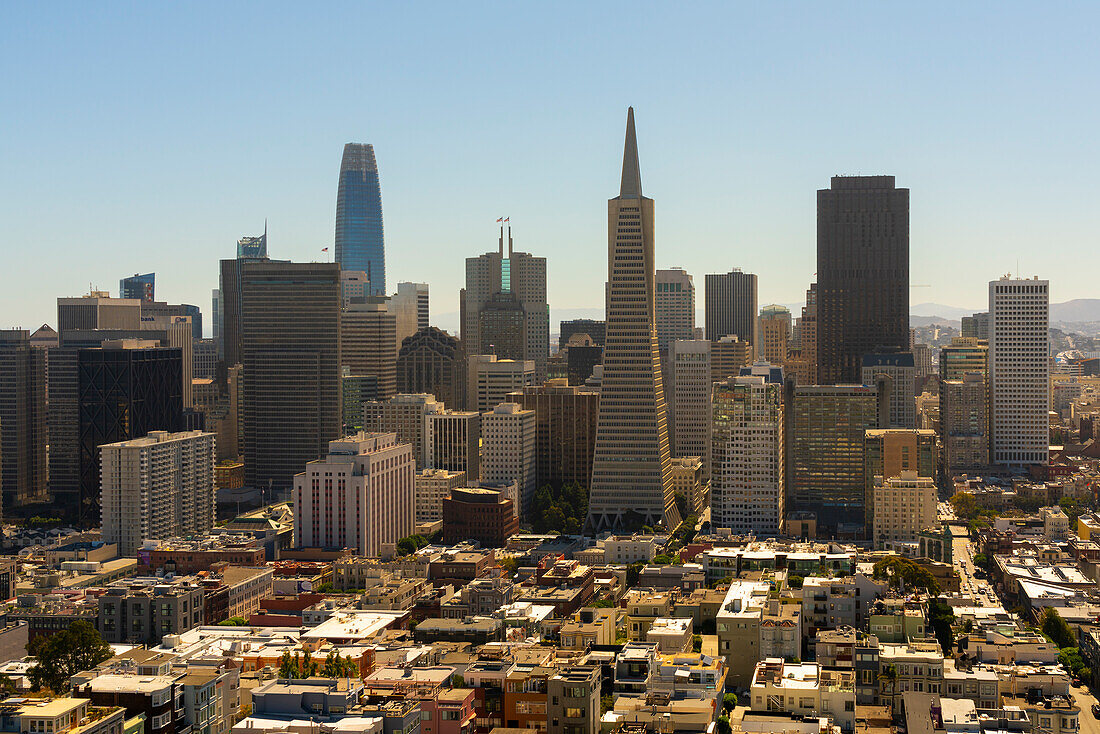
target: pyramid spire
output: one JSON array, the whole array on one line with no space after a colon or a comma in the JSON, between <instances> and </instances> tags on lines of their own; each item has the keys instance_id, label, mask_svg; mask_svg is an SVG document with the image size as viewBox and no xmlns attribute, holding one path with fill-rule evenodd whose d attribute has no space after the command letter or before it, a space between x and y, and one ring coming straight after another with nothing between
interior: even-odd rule
<instances>
[{"instance_id":1,"label":"pyramid spire","mask_svg":"<svg viewBox=\"0 0 1100 734\"><path fill-rule=\"evenodd\" d=\"M620 194L619 198L638 198L642 197L640 174L640 169L637 146L633 108L629 106L625 141Z\"/></svg>"}]
</instances>

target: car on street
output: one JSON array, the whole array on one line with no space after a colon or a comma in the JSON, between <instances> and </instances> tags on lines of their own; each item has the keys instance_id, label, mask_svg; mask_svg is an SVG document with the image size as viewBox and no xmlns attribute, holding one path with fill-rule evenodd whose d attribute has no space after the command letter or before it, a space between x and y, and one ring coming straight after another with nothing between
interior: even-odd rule
<instances>
[{"instance_id":1,"label":"car on street","mask_svg":"<svg viewBox=\"0 0 1100 734\"><path fill-rule=\"evenodd\" d=\"M1100 703L1094 703L1091 708L1092 713L1095 718L1100 718Z\"/></svg>"}]
</instances>

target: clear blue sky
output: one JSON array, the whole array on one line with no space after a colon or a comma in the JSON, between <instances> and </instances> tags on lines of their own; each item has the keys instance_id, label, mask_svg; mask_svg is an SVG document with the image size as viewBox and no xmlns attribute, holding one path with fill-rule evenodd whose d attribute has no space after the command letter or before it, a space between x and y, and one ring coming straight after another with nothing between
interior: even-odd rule
<instances>
[{"instance_id":1,"label":"clear blue sky","mask_svg":"<svg viewBox=\"0 0 1100 734\"><path fill-rule=\"evenodd\" d=\"M199 304L207 315L219 257L232 257L236 238L270 227L271 256L306 261L330 256L340 153L348 140L374 143L382 180L389 281L429 281L434 315L456 311L464 257L494 248L496 217L511 215L517 248L548 256L551 307L600 307L606 268L606 199L617 192L626 106L636 107L644 191L656 200L658 267L682 265L697 277L739 266L760 275L761 302L799 302L815 268L815 193L836 173L890 173L912 190L911 259L914 303L929 301L980 308L990 279L1016 268L1051 279L1053 301L1098 295L1100 69L1100 4L1086 3L697 3L410 3L355 3L313 9L306 3L8 3L0 11L0 242L4 257L0 327L54 322L54 298L85 293L90 284L115 293L120 276L155 270L158 298Z\"/></svg>"}]
</instances>

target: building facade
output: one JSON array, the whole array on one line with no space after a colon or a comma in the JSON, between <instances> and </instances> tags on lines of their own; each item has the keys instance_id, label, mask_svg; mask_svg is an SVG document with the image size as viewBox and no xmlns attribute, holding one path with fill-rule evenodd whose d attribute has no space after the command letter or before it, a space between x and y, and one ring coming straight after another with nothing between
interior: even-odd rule
<instances>
[{"instance_id":1,"label":"building facade","mask_svg":"<svg viewBox=\"0 0 1100 734\"><path fill-rule=\"evenodd\" d=\"M365 272L370 283L370 295L383 296L387 294L386 285L383 218L378 168L372 144L347 143L344 147L340 170L336 214L335 239L335 260L341 270Z\"/></svg>"},{"instance_id":2,"label":"building facade","mask_svg":"<svg viewBox=\"0 0 1100 734\"><path fill-rule=\"evenodd\" d=\"M499 359L493 354L477 354L469 356L468 365L467 408L482 413L492 410L497 405L506 401L509 393L536 384L536 363L532 360L521 360Z\"/></svg>"},{"instance_id":3,"label":"building facade","mask_svg":"<svg viewBox=\"0 0 1100 734\"><path fill-rule=\"evenodd\" d=\"M397 325L396 315L390 311L384 302L352 302L340 314L340 356L341 366L350 375L374 378L376 383L376 399L387 399L396 395Z\"/></svg>"},{"instance_id":4,"label":"building facade","mask_svg":"<svg viewBox=\"0 0 1100 734\"><path fill-rule=\"evenodd\" d=\"M784 385L766 381L762 375L734 376L714 385L713 393L711 453L711 516L714 527L729 528L735 533L776 537L782 530L785 511L786 475L784 435Z\"/></svg>"},{"instance_id":5,"label":"building facade","mask_svg":"<svg viewBox=\"0 0 1100 734\"><path fill-rule=\"evenodd\" d=\"M215 523L215 434L196 431L180 432L154 431L143 437L100 446L101 466L102 537L106 543L117 543L120 556L134 556L146 540L160 540L187 535L199 535L209 531Z\"/></svg>"},{"instance_id":6,"label":"building facade","mask_svg":"<svg viewBox=\"0 0 1100 734\"><path fill-rule=\"evenodd\" d=\"M916 429L915 380L915 363L912 351L898 353L873 353L864 355L862 362L861 379L863 385L875 385L882 375L889 379L889 425L884 427L908 429Z\"/></svg>"},{"instance_id":7,"label":"building facade","mask_svg":"<svg viewBox=\"0 0 1100 734\"><path fill-rule=\"evenodd\" d=\"M395 543L413 532L415 513L415 467L412 445L398 442L394 433L361 434L330 442L327 457L307 463L305 472L294 477L295 533L298 547L355 548L358 555L380 557L383 544Z\"/></svg>"},{"instance_id":8,"label":"building facade","mask_svg":"<svg viewBox=\"0 0 1100 734\"><path fill-rule=\"evenodd\" d=\"M662 524L671 529L680 524L671 484L666 410L654 319L654 242L653 201L642 195L633 109L629 109L620 195L608 201L608 274L607 341L604 354L600 404L587 528L596 531L636 524Z\"/></svg>"},{"instance_id":9,"label":"building facade","mask_svg":"<svg viewBox=\"0 0 1100 734\"><path fill-rule=\"evenodd\" d=\"M519 404L509 402L500 404L481 416L482 451L480 469L482 483L490 484L516 483L519 502L517 509L520 517L529 521L537 488L537 422L535 410L523 409Z\"/></svg>"},{"instance_id":10,"label":"building facade","mask_svg":"<svg viewBox=\"0 0 1100 734\"><path fill-rule=\"evenodd\" d=\"M731 272L724 274L706 274L705 279L705 338L713 342L727 336L736 336L742 341L755 345L757 341L756 333L758 301L757 296L757 276L734 268Z\"/></svg>"},{"instance_id":11,"label":"building facade","mask_svg":"<svg viewBox=\"0 0 1100 734\"><path fill-rule=\"evenodd\" d=\"M960 378L942 381L940 385L940 423L944 470L947 480L962 473L981 470L989 466L988 393L984 372L966 372Z\"/></svg>"},{"instance_id":12,"label":"building facade","mask_svg":"<svg viewBox=\"0 0 1100 734\"><path fill-rule=\"evenodd\" d=\"M881 476L875 477L872 497L873 517L872 539L878 548L891 541L916 542L921 531L936 527L937 520L936 500L937 496L935 483L931 477L919 476L915 471L905 471L899 476L885 479Z\"/></svg>"},{"instance_id":13,"label":"building facade","mask_svg":"<svg viewBox=\"0 0 1100 734\"><path fill-rule=\"evenodd\" d=\"M676 340L688 340L694 338L695 317L695 292L692 276L680 268L656 270L655 279L656 288L655 297L655 321L659 350L665 354Z\"/></svg>"},{"instance_id":14,"label":"building facade","mask_svg":"<svg viewBox=\"0 0 1100 734\"><path fill-rule=\"evenodd\" d=\"M397 390L399 394L430 394L447 406L458 408L465 404L466 359L458 339L437 328L428 326L422 328L401 342L396 365Z\"/></svg>"},{"instance_id":15,"label":"building facade","mask_svg":"<svg viewBox=\"0 0 1100 734\"><path fill-rule=\"evenodd\" d=\"M1044 280L1012 279L1007 276L989 283L989 355L991 459L995 465L1025 466L1047 464L1049 441L1048 413L1050 409L1049 282Z\"/></svg>"},{"instance_id":16,"label":"building facade","mask_svg":"<svg viewBox=\"0 0 1100 734\"><path fill-rule=\"evenodd\" d=\"M477 482L480 478L480 428L481 415L474 411L437 410L427 414L424 427L425 468L465 472L468 482Z\"/></svg>"},{"instance_id":17,"label":"building facade","mask_svg":"<svg viewBox=\"0 0 1100 734\"><path fill-rule=\"evenodd\" d=\"M818 191L817 265L818 291L818 358L821 384L833 385L859 382L863 355L884 350L903 351L909 349L909 190L896 188L894 176L837 176L832 178L830 188Z\"/></svg>"},{"instance_id":18,"label":"building facade","mask_svg":"<svg viewBox=\"0 0 1100 734\"><path fill-rule=\"evenodd\" d=\"M759 344L756 345L756 359L765 360L774 364L784 364L788 359L792 328L791 311L784 306L772 304L761 309L758 322Z\"/></svg>"},{"instance_id":19,"label":"building facade","mask_svg":"<svg viewBox=\"0 0 1100 734\"><path fill-rule=\"evenodd\" d=\"M565 384L565 379L549 380L545 385L528 387L519 392L510 393L506 399L536 413L536 488L550 485L556 488L572 483L586 490L590 487L600 397L598 392L582 387Z\"/></svg>"},{"instance_id":20,"label":"building facade","mask_svg":"<svg viewBox=\"0 0 1100 734\"><path fill-rule=\"evenodd\" d=\"M47 433L46 364L47 350L32 346L28 330L0 330L0 488L2 492L2 504L4 509L48 501L47 475Z\"/></svg>"},{"instance_id":21,"label":"building facade","mask_svg":"<svg viewBox=\"0 0 1100 734\"><path fill-rule=\"evenodd\" d=\"M673 342L670 360L672 367L672 382L673 424L671 451L674 456L703 456L704 476L709 473L710 460L711 392L713 382L711 363L711 342L704 340L678 340Z\"/></svg>"}]
</instances>

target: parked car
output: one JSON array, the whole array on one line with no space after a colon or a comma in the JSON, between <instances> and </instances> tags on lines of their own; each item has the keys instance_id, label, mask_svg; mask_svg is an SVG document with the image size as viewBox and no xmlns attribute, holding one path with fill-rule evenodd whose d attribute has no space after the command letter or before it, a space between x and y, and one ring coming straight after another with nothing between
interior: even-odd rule
<instances>
[{"instance_id":1,"label":"parked car","mask_svg":"<svg viewBox=\"0 0 1100 734\"><path fill-rule=\"evenodd\" d=\"M1093 716L1096 718L1100 718L1100 703L1094 703L1091 708Z\"/></svg>"}]
</instances>

